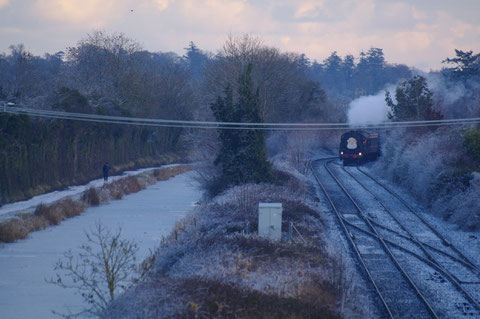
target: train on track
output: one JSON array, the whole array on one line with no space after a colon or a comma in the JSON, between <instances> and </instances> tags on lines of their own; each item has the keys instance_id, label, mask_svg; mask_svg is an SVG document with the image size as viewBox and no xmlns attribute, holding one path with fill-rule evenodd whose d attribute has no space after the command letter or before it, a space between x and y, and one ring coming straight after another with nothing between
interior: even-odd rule
<instances>
[{"instance_id":1,"label":"train on track","mask_svg":"<svg viewBox=\"0 0 480 319\"><path fill-rule=\"evenodd\" d=\"M360 164L365 162L368 160L374 160L381 155L380 138L379 133L363 130L352 130L341 135L339 151L339 156L345 166L346 165L352 163Z\"/></svg>"}]
</instances>

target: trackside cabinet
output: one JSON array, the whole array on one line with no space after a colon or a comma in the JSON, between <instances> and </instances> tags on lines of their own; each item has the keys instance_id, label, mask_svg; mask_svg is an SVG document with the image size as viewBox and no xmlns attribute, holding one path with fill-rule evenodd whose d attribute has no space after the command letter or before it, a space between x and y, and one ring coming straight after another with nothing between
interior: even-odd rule
<instances>
[{"instance_id":1,"label":"trackside cabinet","mask_svg":"<svg viewBox=\"0 0 480 319\"><path fill-rule=\"evenodd\" d=\"M259 236L267 238L273 240L281 240L282 211L282 203L259 203L258 211L259 215L258 226L258 232Z\"/></svg>"}]
</instances>

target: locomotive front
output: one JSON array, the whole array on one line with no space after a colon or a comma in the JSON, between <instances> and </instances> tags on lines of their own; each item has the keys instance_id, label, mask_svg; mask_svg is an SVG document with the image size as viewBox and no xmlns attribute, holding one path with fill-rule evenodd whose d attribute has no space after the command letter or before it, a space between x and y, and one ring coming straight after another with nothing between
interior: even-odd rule
<instances>
[{"instance_id":1,"label":"locomotive front","mask_svg":"<svg viewBox=\"0 0 480 319\"><path fill-rule=\"evenodd\" d=\"M379 137L378 133L363 131L349 131L341 136L339 151L339 156L345 165L350 162L354 162L359 163L366 161L368 159L376 159L380 154L380 148Z\"/></svg>"},{"instance_id":2,"label":"locomotive front","mask_svg":"<svg viewBox=\"0 0 480 319\"><path fill-rule=\"evenodd\" d=\"M360 132L354 131L349 131L351 132L344 133L341 137L339 152L340 159L344 161L344 163L349 162L360 162L365 157L365 153L366 139Z\"/></svg>"}]
</instances>

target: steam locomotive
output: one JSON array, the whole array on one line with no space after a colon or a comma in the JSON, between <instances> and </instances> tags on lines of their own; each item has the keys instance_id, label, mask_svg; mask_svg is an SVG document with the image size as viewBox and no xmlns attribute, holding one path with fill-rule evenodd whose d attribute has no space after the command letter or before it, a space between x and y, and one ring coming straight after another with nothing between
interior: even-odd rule
<instances>
[{"instance_id":1,"label":"steam locomotive","mask_svg":"<svg viewBox=\"0 0 480 319\"><path fill-rule=\"evenodd\" d=\"M339 156L344 165L351 163L355 163L359 164L369 160L375 160L381 154L379 133L362 130L353 130L342 134L339 149Z\"/></svg>"}]
</instances>

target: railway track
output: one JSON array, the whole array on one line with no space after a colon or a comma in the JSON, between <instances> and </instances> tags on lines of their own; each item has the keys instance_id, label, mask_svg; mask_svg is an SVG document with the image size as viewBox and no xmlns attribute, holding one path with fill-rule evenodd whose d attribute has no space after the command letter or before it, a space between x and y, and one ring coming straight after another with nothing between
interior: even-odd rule
<instances>
[{"instance_id":1,"label":"railway track","mask_svg":"<svg viewBox=\"0 0 480 319\"><path fill-rule=\"evenodd\" d=\"M409 235L408 240L413 243L421 249L425 257L436 265L441 269L441 274L435 274L437 280L448 280L453 283L465 296L468 300L471 306L478 311L480 308L478 301L480 300L480 267L473 262L457 247L451 243L416 211L400 196L368 173L357 167L346 168L341 167L345 172L375 198L383 207L385 211L401 229L405 230ZM386 225L378 225L390 232L396 233L394 229L386 227Z\"/></svg>"},{"instance_id":2,"label":"railway track","mask_svg":"<svg viewBox=\"0 0 480 319\"><path fill-rule=\"evenodd\" d=\"M379 317L402 318L452 318L470 316L480 317L478 295L480 269L432 227L399 196L366 173L356 168L347 168L334 164L332 159L313 161L311 168L314 176L336 215L340 225L365 274L371 283L372 289L378 297L378 302L385 311Z\"/></svg>"}]
</instances>

